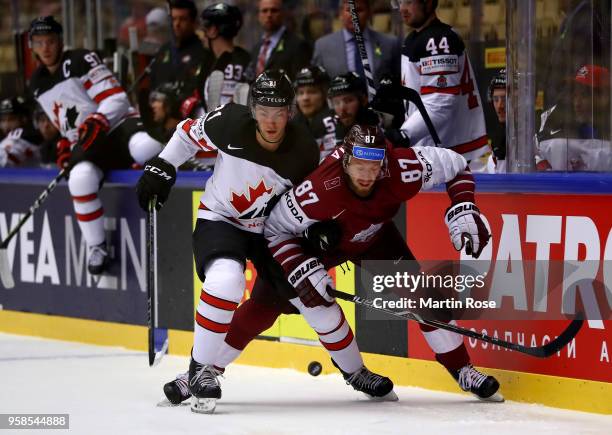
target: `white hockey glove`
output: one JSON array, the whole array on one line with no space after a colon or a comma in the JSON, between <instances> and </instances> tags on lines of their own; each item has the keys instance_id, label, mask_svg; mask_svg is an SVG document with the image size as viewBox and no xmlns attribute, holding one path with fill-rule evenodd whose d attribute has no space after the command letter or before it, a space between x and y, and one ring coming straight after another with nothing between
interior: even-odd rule
<instances>
[{"instance_id":1,"label":"white hockey glove","mask_svg":"<svg viewBox=\"0 0 612 435\"><path fill-rule=\"evenodd\" d=\"M462 202L448 208L445 217L445 221L449 229L449 235L454 246L457 251L461 251L465 245L466 253L474 258L478 258L490 239L490 234L483 221L480 216L479 210L473 202Z\"/></svg>"},{"instance_id":2,"label":"white hockey glove","mask_svg":"<svg viewBox=\"0 0 612 435\"><path fill-rule=\"evenodd\" d=\"M310 308L323 305L330 306L334 303L334 299L327 291L328 287L333 289L333 281L317 258L309 258L296 267L288 276L289 282L295 289L298 296L304 305Z\"/></svg>"}]
</instances>

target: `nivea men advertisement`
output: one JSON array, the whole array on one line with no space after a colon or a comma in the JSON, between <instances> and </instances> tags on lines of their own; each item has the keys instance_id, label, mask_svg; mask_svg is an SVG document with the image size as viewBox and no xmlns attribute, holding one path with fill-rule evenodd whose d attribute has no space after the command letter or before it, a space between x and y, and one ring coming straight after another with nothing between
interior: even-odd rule
<instances>
[{"instance_id":1,"label":"nivea men advertisement","mask_svg":"<svg viewBox=\"0 0 612 435\"><path fill-rule=\"evenodd\" d=\"M64 181L56 188L11 241L7 249L9 264L15 283L14 289L0 288L0 303L3 309L142 325L147 321L146 229L145 214L138 206L133 186L115 186L103 188L100 193L104 208L106 237L112 262L108 270L101 275L93 276L87 272L88 251L77 222L67 185ZM182 233L176 229L164 226L163 212L158 222L158 272L160 299L159 306L169 308L160 312L160 322L164 326L188 329L193 319L184 320L178 313L189 313L191 305L191 263L190 216L178 220L184 229ZM1 196L12 200L3 204L0 209L0 235L3 240L47 185L0 184ZM174 200L167 204L174 215L179 207L172 207L172 203L180 200L180 193L176 193ZM181 291L185 291L186 297L180 298Z\"/></svg>"}]
</instances>

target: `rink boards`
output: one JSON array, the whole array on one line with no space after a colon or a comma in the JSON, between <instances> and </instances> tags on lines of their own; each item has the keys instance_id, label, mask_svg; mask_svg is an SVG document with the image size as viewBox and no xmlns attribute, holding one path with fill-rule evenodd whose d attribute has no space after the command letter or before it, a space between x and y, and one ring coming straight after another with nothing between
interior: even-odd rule
<instances>
[{"instance_id":1,"label":"rink boards","mask_svg":"<svg viewBox=\"0 0 612 435\"><path fill-rule=\"evenodd\" d=\"M137 206L134 189L138 172L119 171L110 174L101 195L107 216L105 225L115 259L109 272L98 281L86 273L85 251L72 210L67 187L64 182L8 247L16 289L0 291L0 331L140 349L146 348L146 311L144 215ZM576 173L571 181L564 175L545 174L551 177L513 176L508 179L492 176L479 177L477 202L488 219L493 235L491 255L496 256L502 238L517 242L524 260L535 259L538 254L532 239L540 224L545 232L560 221L559 242L550 244L550 259L563 259L569 250L565 242L570 239L581 246L579 255L608 259L612 253L610 205L612 177ZM612 321L600 321L587 324L571 345L556 356L542 361L470 341L468 347L476 365L489 368L500 379L505 396L510 399L594 412L612 413L612 375L610 355ZM199 297L200 284L195 276L191 254L191 231L199 196L204 184L202 174L181 174L169 201L159 215L160 324L169 329L171 354L188 354L191 347L194 303ZM396 383L456 392L457 386L436 362L416 326L402 322L367 321L361 309L342 304L369 366L390 375ZM245 363L304 370L311 360L321 361L325 371L333 371L328 358L316 341L314 334L299 316L283 316L262 338L251 345L240 360ZM397 216L396 223L406 233L417 258L454 258L442 216L449 201L443 192L420 194ZM11 226L53 176L53 172L22 171L0 173L0 234L3 238ZM564 326L563 321L517 322L472 321L461 324L504 337L539 344ZM346 292L362 293L353 267L335 270L336 286ZM250 268L247 272L248 287L255 277Z\"/></svg>"}]
</instances>

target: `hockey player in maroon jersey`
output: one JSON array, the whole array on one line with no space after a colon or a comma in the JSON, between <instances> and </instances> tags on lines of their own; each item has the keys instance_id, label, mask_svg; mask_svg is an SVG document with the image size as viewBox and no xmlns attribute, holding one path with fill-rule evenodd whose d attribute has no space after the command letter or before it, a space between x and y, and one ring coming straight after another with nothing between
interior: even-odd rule
<instances>
[{"instance_id":1,"label":"hockey player in maroon jersey","mask_svg":"<svg viewBox=\"0 0 612 435\"><path fill-rule=\"evenodd\" d=\"M437 0L392 0L393 7L399 7L404 23L415 30L407 36L403 44L401 60L401 85L414 89L421 95L424 104L440 137L441 146L451 149L465 157L468 162L475 161L488 151L488 138L486 132L482 103L463 39L449 26L436 17ZM429 132L421 115L413 104L407 107L406 119L401 127L401 131L415 145L431 145Z\"/></svg>"},{"instance_id":2,"label":"hockey player in maroon jersey","mask_svg":"<svg viewBox=\"0 0 612 435\"><path fill-rule=\"evenodd\" d=\"M341 309L326 290L333 285L325 270L350 260L359 266L363 260L415 260L413 255L392 220L402 203L437 184L445 183L452 204L444 214L454 248L460 250L466 245L467 253L477 258L488 242L490 235L474 202L474 181L463 157L448 149L432 147L391 148L378 127L356 124L349 132L343 144L324 160L319 167L300 184L283 195L266 222L265 231L274 257L283 267L298 296L287 304L264 280L257 280L250 299L244 302L236 312L227 336L214 365L223 369L238 357L251 340L271 326L280 314L295 313L295 306L311 325L335 325L334 338L343 342L354 341ZM448 331L421 326L425 339L436 354L436 358L450 373L464 391L469 391L482 400L500 401L504 398L498 392L499 384L494 377L481 373L472 366L462 336ZM179 377L163 387L167 397L178 402L186 399L185 381ZM306 248L300 239L304 230L319 249L314 253ZM317 226L325 228L331 221L335 223L330 227L339 227L340 231L313 231ZM327 348L327 337L319 335L322 343ZM341 370L349 383L353 380L349 374ZM361 360L356 359L351 363L360 364Z\"/></svg>"},{"instance_id":3,"label":"hockey player in maroon jersey","mask_svg":"<svg viewBox=\"0 0 612 435\"><path fill-rule=\"evenodd\" d=\"M54 125L58 128L62 137L57 145L58 167L70 169L68 185L74 204L77 220L88 247L88 271L92 274L101 274L107 266L109 261L104 228L104 211L98 195L106 170L131 167L134 162L143 163L161 150L162 145L145 132L137 111L132 107L124 90L107 67L102 63L96 53L81 49L63 51L62 38L62 26L51 16L35 18L30 25L29 35L32 48L41 64L33 74L30 84L31 92Z\"/></svg>"}]
</instances>

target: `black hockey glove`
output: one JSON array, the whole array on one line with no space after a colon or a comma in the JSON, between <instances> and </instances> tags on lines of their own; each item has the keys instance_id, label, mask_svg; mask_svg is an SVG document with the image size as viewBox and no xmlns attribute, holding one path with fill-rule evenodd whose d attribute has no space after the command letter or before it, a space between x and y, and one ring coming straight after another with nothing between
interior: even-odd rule
<instances>
[{"instance_id":1,"label":"black hockey glove","mask_svg":"<svg viewBox=\"0 0 612 435\"><path fill-rule=\"evenodd\" d=\"M400 128L404 121L406 112L404 101L401 97L401 87L393 83L391 79L387 78L381 79L379 88L370 105L373 110L390 116L383 116L385 129L391 127Z\"/></svg>"},{"instance_id":2,"label":"black hockey glove","mask_svg":"<svg viewBox=\"0 0 612 435\"><path fill-rule=\"evenodd\" d=\"M399 129L393 128L388 128L390 129L385 129L384 133L386 138L391 142L394 147L401 148L406 148L411 146L410 138L404 132Z\"/></svg>"},{"instance_id":3,"label":"black hockey glove","mask_svg":"<svg viewBox=\"0 0 612 435\"><path fill-rule=\"evenodd\" d=\"M342 235L342 230L340 224L335 220L325 220L327 221L316 222L304 231L304 237L312 247L318 251L327 252L334 250L340 242Z\"/></svg>"},{"instance_id":4,"label":"black hockey glove","mask_svg":"<svg viewBox=\"0 0 612 435\"><path fill-rule=\"evenodd\" d=\"M148 211L148 205L151 199L156 195L156 202L155 206L158 211L161 208L169 196L170 191L176 180L176 170L174 166L165 160L159 157L154 157L146 163L143 173L137 184L137 192L139 204L144 211Z\"/></svg>"}]
</instances>

